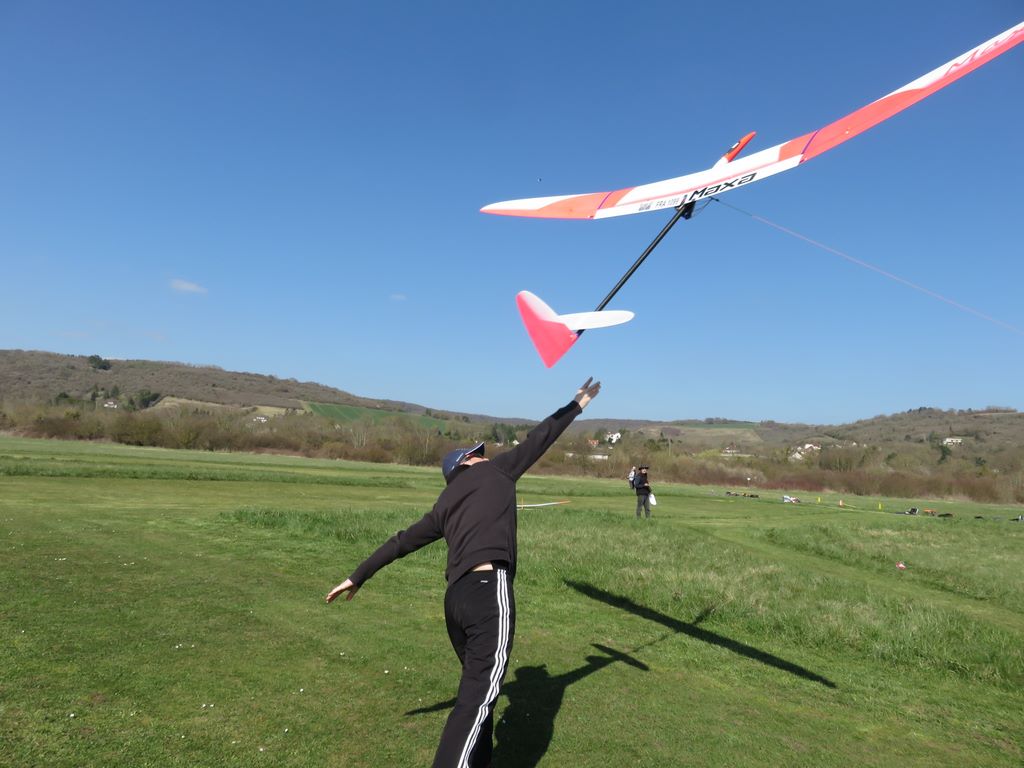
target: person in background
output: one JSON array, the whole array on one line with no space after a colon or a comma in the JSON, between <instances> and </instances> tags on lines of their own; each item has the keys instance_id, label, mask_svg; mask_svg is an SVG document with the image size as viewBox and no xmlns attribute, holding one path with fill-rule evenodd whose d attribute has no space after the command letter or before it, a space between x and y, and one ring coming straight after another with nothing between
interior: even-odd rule
<instances>
[{"instance_id":1,"label":"person in background","mask_svg":"<svg viewBox=\"0 0 1024 768\"><path fill-rule=\"evenodd\" d=\"M650 498L651 490L647 465L641 465L634 480L634 486L637 498L636 513L637 520L641 518L641 510L643 510L647 519L651 518L651 511Z\"/></svg>"}]
</instances>

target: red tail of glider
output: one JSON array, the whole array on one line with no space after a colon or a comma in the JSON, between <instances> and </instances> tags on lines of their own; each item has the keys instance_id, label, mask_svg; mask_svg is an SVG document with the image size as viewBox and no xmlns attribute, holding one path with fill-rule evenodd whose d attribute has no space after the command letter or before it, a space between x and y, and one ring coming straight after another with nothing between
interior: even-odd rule
<instances>
[{"instance_id":1,"label":"red tail of glider","mask_svg":"<svg viewBox=\"0 0 1024 768\"><path fill-rule=\"evenodd\" d=\"M550 368L569 350L583 330L611 326L626 322L633 318L633 313L625 310L598 311L559 315L539 297L527 291L522 291L516 296L517 306L527 331L545 366Z\"/></svg>"},{"instance_id":2,"label":"red tail of glider","mask_svg":"<svg viewBox=\"0 0 1024 768\"><path fill-rule=\"evenodd\" d=\"M524 291L517 294L516 299L520 314L529 336L546 367L550 368L561 358L576 341L578 335L559 321L556 313L545 303L530 292Z\"/></svg>"}]
</instances>

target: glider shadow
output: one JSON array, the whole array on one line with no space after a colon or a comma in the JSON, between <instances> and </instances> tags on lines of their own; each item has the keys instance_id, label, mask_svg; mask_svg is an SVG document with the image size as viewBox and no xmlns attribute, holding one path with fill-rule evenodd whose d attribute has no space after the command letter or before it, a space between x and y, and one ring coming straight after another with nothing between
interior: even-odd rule
<instances>
[{"instance_id":1,"label":"glider shadow","mask_svg":"<svg viewBox=\"0 0 1024 768\"><path fill-rule=\"evenodd\" d=\"M615 662L621 662L643 671L649 671L647 665L626 654L599 644L591 644L601 653L587 656L582 666L559 675L551 675L545 665L522 666L515 669L513 681L506 680L501 689L501 695L508 697L508 704L494 729L496 744L493 755L493 764L516 766L520 768L536 768L546 753L553 737L555 721L562 704L566 690L569 686ZM406 712L407 716L450 709L455 705L455 698L450 700Z\"/></svg>"},{"instance_id":2,"label":"glider shadow","mask_svg":"<svg viewBox=\"0 0 1024 768\"><path fill-rule=\"evenodd\" d=\"M738 654L832 689L837 688L834 682L801 666L751 646L716 633L699 627L700 621L707 616L705 611L694 623L685 622L658 611L639 604L629 598L611 593L592 585L568 580L564 580L565 585L590 598L659 624L677 633L721 647Z\"/></svg>"}]
</instances>

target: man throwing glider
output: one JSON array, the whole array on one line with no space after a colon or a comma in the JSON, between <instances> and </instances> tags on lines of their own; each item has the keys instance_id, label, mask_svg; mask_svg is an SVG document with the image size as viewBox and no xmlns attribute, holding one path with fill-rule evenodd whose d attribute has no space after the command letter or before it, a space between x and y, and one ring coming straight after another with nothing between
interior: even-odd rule
<instances>
[{"instance_id":1,"label":"man throwing glider","mask_svg":"<svg viewBox=\"0 0 1024 768\"><path fill-rule=\"evenodd\" d=\"M463 667L456 703L445 725L433 764L434 768L486 768L490 763L492 751L493 710L507 666L515 628L515 601L512 587L517 563L517 533L516 482L546 451L600 391L600 383L588 378L571 401L536 426L517 447L490 460L484 458L484 444L452 451L443 458L442 471L447 484L431 511L404 531L397 532L326 596L328 604L344 592L350 601L362 585L385 565L443 537L448 545L445 605L446 624L451 643Z\"/></svg>"}]
</instances>

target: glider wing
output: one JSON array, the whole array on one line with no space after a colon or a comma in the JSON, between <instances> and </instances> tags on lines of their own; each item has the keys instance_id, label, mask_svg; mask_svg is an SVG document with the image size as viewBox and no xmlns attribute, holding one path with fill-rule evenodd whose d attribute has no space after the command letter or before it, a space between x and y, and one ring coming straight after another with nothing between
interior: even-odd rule
<instances>
[{"instance_id":1,"label":"glider wing","mask_svg":"<svg viewBox=\"0 0 1024 768\"><path fill-rule=\"evenodd\" d=\"M941 89L1024 41L1024 21L889 94L816 131L739 159L727 155L711 169L653 183L606 192L513 200L491 204L481 209L485 213L526 217L571 219L596 219L673 208L731 190L788 170L841 144Z\"/></svg>"}]
</instances>

